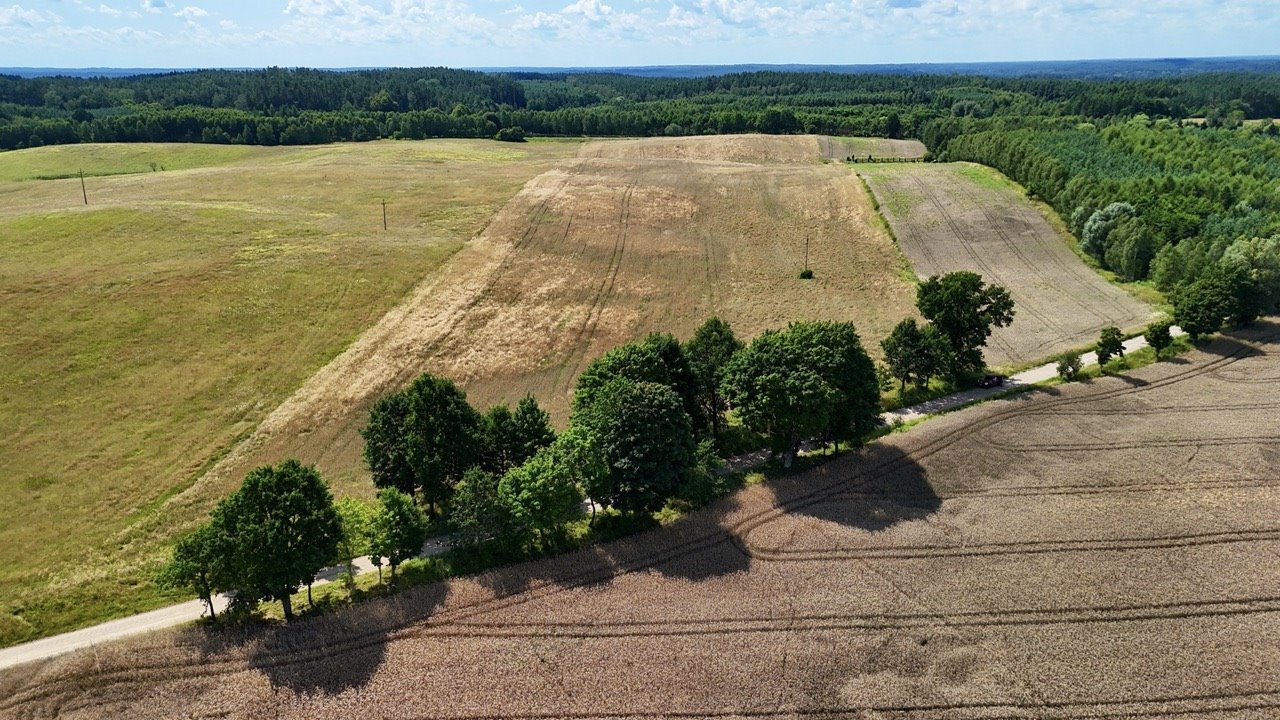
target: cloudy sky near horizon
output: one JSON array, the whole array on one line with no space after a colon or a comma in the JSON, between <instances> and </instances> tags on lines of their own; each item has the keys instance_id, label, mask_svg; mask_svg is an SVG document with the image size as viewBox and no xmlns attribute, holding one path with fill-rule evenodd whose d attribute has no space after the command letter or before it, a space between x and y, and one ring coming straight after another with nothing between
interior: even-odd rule
<instances>
[{"instance_id":1,"label":"cloudy sky near horizon","mask_svg":"<svg viewBox=\"0 0 1280 720\"><path fill-rule=\"evenodd\" d=\"M600 66L759 63L813 63L836 64L1257 55L1280 55L1280 4L1273 0L844 0L528 0L518 4L475 0L67 0L0 0L0 67L257 67L270 65L326 67L379 66Z\"/></svg>"}]
</instances>

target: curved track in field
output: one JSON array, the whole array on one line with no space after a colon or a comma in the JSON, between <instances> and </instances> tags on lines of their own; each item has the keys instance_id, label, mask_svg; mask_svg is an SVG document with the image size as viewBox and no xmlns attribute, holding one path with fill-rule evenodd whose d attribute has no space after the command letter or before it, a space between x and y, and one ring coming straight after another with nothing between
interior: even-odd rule
<instances>
[{"instance_id":1,"label":"curved track in field","mask_svg":"<svg viewBox=\"0 0 1280 720\"><path fill-rule=\"evenodd\" d=\"M420 590L290 628L239 638L157 637L24 669L0 680L0 715L161 717L165 715L327 717L350 711L421 718L641 718L878 716L908 718L1248 717L1280 713L1280 687L1270 669L1280 663L1280 475L1280 417L1236 377L1272 377L1280 366L1280 328L1265 324L1250 337L1220 340L1185 364L1157 364L1126 378L1063 387L1058 395L1023 396L949 415L798 476L749 489L671 527L599 548ZM1173 462L1161 437L1232 439L1233 445L1206 443ZM1065 431L1099 438L1087 457L1057 445ZM1016 448L1000 447L1005 435L1022 439Z\"/></svg>"}]
</instances>

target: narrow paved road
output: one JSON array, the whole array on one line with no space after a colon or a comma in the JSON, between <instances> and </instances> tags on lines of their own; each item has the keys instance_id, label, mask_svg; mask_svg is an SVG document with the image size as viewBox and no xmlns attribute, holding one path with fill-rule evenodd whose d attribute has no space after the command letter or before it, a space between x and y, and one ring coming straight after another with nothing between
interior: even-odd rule
<instances>
[{"instance_id":1,"label":"narrow paved road","mask_svg":"<svg viewBox=\"0 0 1280 720\"><path fill-rule=\"evenodd\" d=\"M206 615L207 607L203 601L194 600L19 645L0 650L0 670L37 660L49 658L123 638L192 622ZM448 536L429 539L423 548L422 556L427 557L442 553L450 548ZM335 581L345 569L344 565L321 570L312 586L323 585ZM370 557L364 556L355 560L354 564L357 575L377 569ZM217 596L214 600L216 612L225 610L229 600L226 596Z\"/></svg>"},{"instance_id":2,"label":"narrow paved road","mask_svg":"<svg viewBox=\"0 0 1280 720\"><path fill-rule=\"evenodd\" d=\"M915 405L884 413L882 417L889 423L914 421L927 416L1007 393L1020 387L1024 387L1049 380L1057 376L1057 360L1050 362L1010 376L1003 387L985 388L973 388ZM1125 354L1147 347L1145 339L1140 335L1124 342ZM1097 364L1097 356L1095 352L1082 354L1082 368ZM1171 330L1173 337L1179 337L1186 334L1180 328L1175 326Z\"/></svg>"},{"instance_id":3,"label":"narrow paved road","mask_svg":"<svg viewBox=\"0 0 1280 720\"><path fill-rule=\"evenodd\" d=\"M191 601L0 650L0 670L36 660L48 658L126 637L192 622L203 616L207 609L203 601ZM1056 360L1011 376L1004 387L984 389L975 388L883 414L886 422L909 422L937 413L1007 393L1014 389L1045 381L1056 376ZM735 470L745 469L762 464L770 458L768 451L759 451L731 459L728 464ZM439 554L448 549L448 537L430 539L421 553L424 557ZM320 572L314 584L319 585L334 581L345 568L335 567ZM1146 347L1148 343L1140 336L1124 342L1126 353ZM356 560L357 574L374 570L375 566L368 556ZM1082 354L1083 366L1097 363L1096 353ZM225 607L228 599L221 597L215 599L215 607L220 613ZM1172 334L1179 336L1185 334L1175 326Z\"/></svg>"}]
</instances>

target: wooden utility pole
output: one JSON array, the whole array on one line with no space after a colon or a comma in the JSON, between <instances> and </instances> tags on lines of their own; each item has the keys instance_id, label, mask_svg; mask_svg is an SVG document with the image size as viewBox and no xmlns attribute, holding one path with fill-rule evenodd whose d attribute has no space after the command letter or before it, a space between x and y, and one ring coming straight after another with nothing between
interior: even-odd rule
<instances>
[{"instance_id":1,"label":"wooden utility pole","mask_svg":"<svg viewBox=\"0 0 1280 720\"><path fill-rule=\"evenodd\" d=\"M87 192L85 184L83 169L80 169L79 174L82 187L82 194L85 206L88 204L87 197Z\"/></svg>"},{"instance_id":2,"label":"wooden utility pole","mask_svg":"<svg viewBox=\"0 0 1280 720\"><path fill-rule=\"evenodd\" d=\"M388 228L387 223L387 214L386 209L387 201L383 199L382 204L382 216L384 228L385 232Z\"/></svg>"},{"instance_id":3,"label":"wooden utility pole","mask_svg":"<svg viewBox=\"0 0 1280 720\"><path fill-rule=\"evenodd\" d=\"M806 235L805 256L804 269L809 271L809 254L810 238Z\"/></svg>"}]
</instances>

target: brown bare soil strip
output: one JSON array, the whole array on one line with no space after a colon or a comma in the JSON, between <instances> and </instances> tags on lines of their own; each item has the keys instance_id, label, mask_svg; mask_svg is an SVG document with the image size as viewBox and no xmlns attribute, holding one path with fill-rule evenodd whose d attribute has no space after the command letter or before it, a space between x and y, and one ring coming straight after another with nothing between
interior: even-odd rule
<instances>
[{"instance_id":1,"label":"brown bare soil strip","mask_svg":"<svg viewBox=\"0 0 1280 720\"><path fill-rule=\"evenodd\" d=\"M196 629L159 635L17 669L0 680L0 714L42 717L346 717L353 714L421 718L705 718L720 717L1064 718L1271 717L1280 711L1280 562L1280 504L1274 479L1280 472L1280 416L1256 403L1258 386L1238 379L1280 377L1280 325L1269 323L1168 364L959 411L796 477L748 489L667 528L590 550L412 591L287 628L209 635ZM1064 435L1096 435L1098 447L1084 454L1057 447ZM1234 445L1197 445L1196 437L1234 439ZM1150 440L1183 438L1176 450Z\"/></svg>"},{"instance_id":2,"label":"brown bare soil strip","mask_svg":"<svg viewBox=\"0 0 1280 720\"><path fill-rule=\"evenodd\" d=\"M1015 365L1050 356L1058 351L1096 341L1100 329L1107 326L1133 327L1150 320L1153 310L1107 282L1081 262L1066 243L1012 183L987 168L965 164L863 165L857 171L867 178L908 259L921 277L963 269L979 273L987 281L1008 287L1014 298L1018 315L1011 327L996 330L986 351L992 365Z\"/></svg>"}]
</instances>

